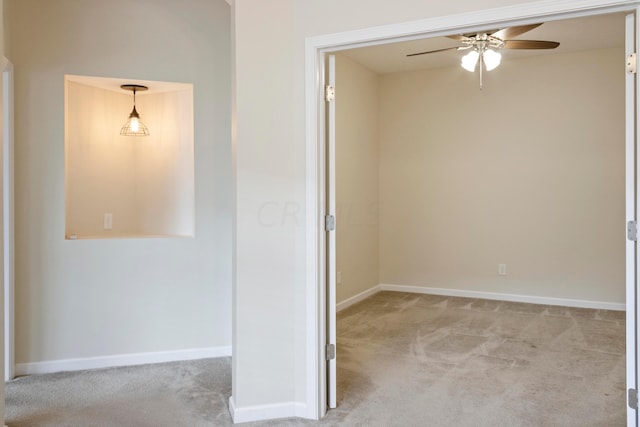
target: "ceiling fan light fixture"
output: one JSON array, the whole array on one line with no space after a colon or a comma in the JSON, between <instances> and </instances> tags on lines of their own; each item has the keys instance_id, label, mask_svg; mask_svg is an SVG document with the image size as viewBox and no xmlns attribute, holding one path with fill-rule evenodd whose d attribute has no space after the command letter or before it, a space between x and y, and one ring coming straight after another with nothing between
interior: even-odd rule
<instances>
[{"instance_id":1,"label":"ceiling fan light fixture","mask_svg":"<svg viewBox=\"0 0 640 427\"><path fill-rule=\"evenodd\" d=\"M474 49L462 57L461 62L461 66L466 70L470 72L474 72L477 63L480 55L478 51Z\"/></svg>"},{"instance_id":2,"label":"ceiling fan light fixture","mask_svg":"<svg viewBox=\"0 0 640 427\"><path fill-rule=\"evenodd\" d=\"M458 51L472 49L465 55L461 58L461 66L466 70L470 72L475 72L477 63L480 62L479 70L480 90L483 86L483 68L490 72L501 64L501 55L498 51L504 49L556 49L561 43L553 41L511 39L539 27L543 23L538 23L504 28L490 33L461 34L446 36L449 38L458 41L460 45L452 47L428 51L418 52L405 55L410 57L447 51Z\"/></svg>"},{"instance_id":3,"label":"ceiling fan light fixture","mask_svg":"<svg viewBox=\"0 0 640 427\"><path fill-rule=\"evenodd\" d=\"M501 54L491 49L488 49L483 52L483 61L485 64L487 72L496 68L501 62Z\"/></svg>"}]
</instances>

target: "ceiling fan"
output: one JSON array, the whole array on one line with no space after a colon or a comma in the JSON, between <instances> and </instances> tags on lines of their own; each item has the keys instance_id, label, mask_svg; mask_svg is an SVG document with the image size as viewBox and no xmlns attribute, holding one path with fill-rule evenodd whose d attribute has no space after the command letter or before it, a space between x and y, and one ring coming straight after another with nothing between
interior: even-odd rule
<instances>
[{"instance_id":1,"label":"ceiling fan","mask_svg":"<svg viewBox=\"0 0 640 427\"><path fill-rule=\"evenodd\" d=\"M500 49L553 49L558 47L560 43L553 41L525 40L512 40L512 38L539 27L542 23L510 27L491 32L485 32L446 36L450 38L458 41L463 45L455 47L408 54L407 57L411 57L421 55L454 50L471 50L467 54L462 57L461 66L470 72L474 72L477 64L480 63L479 71L480 81L480 90L483 85L482 81L483 63L487 71L493 70L500 64L501 58Z\"/></svg>"}]
</instances>

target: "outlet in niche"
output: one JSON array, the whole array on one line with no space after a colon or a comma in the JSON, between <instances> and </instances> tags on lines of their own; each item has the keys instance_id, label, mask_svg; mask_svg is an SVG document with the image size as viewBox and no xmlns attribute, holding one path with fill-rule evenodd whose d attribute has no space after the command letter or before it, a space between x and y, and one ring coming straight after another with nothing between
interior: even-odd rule
<instances>
[{"instance_id":1,"label":"outlet in niche","mask_svg":"<svg viewBox=\"0 0 640 427\"><path fill-rule=\"evenodd\" d=\"M498 275L501 276L505 276L507 275L507 271L506 264L499 264L498 267Z\"/></svg>"},{"instance_id":2,"label":"outlet in niche","mask_svg":"<svg viewBox=\"0 0 640 427\"><path fill-rule=\"evenodd\" d=\"M104 217L103 219L104 223L103 226L104 230L112 230L113 225L113 221L112 214L110 213L104 213Z\"/></svg>"}]
</instances>

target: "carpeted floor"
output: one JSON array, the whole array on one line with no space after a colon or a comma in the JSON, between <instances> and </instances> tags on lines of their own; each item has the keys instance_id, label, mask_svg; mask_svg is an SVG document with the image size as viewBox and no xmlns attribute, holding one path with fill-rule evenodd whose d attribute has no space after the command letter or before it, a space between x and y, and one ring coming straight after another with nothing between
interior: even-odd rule
<instances>
[{"instance_id":1,"label":"carpeted floor","mask_svg":"<svg viewBox=\"0 0 640 427\"><path fill-rule=\"evenodd\" d=\"M616 312L400 293L382 292L338 314L338 380L339 406L319 422L291 419L249 424L257 425L444 426L625 426L625 320L623 312ZM231 426L227 403L231 390L230 358L195 361L25 377L8 383L6 392L7 426L155 426Z\"/></svg>"}]
</instances>

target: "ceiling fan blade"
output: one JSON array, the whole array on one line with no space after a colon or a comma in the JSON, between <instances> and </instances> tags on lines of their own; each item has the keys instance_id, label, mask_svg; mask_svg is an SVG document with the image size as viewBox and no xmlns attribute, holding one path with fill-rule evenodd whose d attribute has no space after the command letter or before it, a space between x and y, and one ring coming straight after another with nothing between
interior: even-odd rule
<instances>
[{"instance_id":1,"label":"ceiling fan blade","mask_svg":"<svg viewBox=\"0 0 640 427\"><path fill-rule=\"evenodd\" d=\"M491 36L504 40L512 38L525 33L539 27L542 23L532 24L505 28L495 32Z\"/></svg>"},{"instance_id":2,"label":"ceiling fan blade","mask_svg":"<svg viewBox=\"0 0 640 427\"><path fill-rule=\"evenodd\" d=\"M434 50L430 51L408 54L405 56L409 57L421 55L434 53L452 50L458 50L465 49L465 47L451 47L453 48L449 48Z\"/></svg>"},{"instance_id":3,"label":"ceiling fan blade","mask_svg":"<svg viewBox=\"0 0 640 427\"><path fill-rule=\"evenodd\" d=\"M450 36L446 36L446 37L454 40L461 41L469 40L469 37L462 35L448 35Z\"/></svg>"},{"instance_id":4,"label":"ceiling fan blade","mask_svg":"<svg viewBox=\"0 0 640 427\"><path fill-rule=\"evenodd\" d=\"M503 48L508 49L553 49L559 46L560 44L559 42L549 41L525 40L504 40L505 44Z\"/></svg>"}]
</instances>

